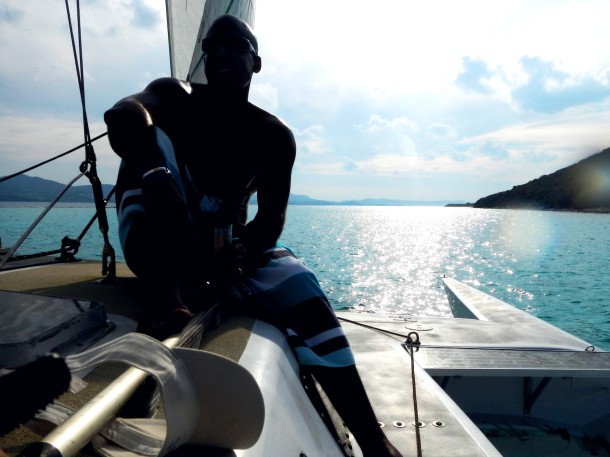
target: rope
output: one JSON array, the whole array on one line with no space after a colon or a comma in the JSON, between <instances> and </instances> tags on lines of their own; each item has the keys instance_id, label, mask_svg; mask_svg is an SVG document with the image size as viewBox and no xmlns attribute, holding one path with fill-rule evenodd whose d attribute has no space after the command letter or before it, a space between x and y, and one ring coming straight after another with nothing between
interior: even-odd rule
<instances>
[{"instance_id":1,"label":"rope","mask_svg":"<svg viewBox=\"0 0 610 457\"><path fill-rule=\"evenodd\" d=\"M402 334L383 329L366 324L360 322L337 316L339 320L353 324L376 331L390 335L397 336L401 338L402 339L407 338L407 335Z\"/></svg>"},{"instance_id":2,"label":"rope","mask_svg":"<svg viewBox=\"0 0 610 457\"><path fill-rule=\"evenodd\" d=\"M474 350L507 351L520 351L543 352L567 352L578 353L583 351L573 349L548 347L514 347L479 345L446 345L418 344L418 348L445 349ZM403 334L384 329L342 317L337 316L339 320L363 327L381 333L406 339L408 335ZM595 346L587 346L584 350L584 352L595 352Z\"/></svg>"},{"instance_id":3,"label":"rope","mask_svg":"<svg viewBox=\"0 0 610 457\"><path fill-rule=\"evenodd\" d=\"M415 420L414 424L416 436L417 456L421 457L422 455L420 425L418 409L416 385L414 352L417 350L420 344L419 336L417 332L410 332L407 337L403 346L410 356L411 362L412 390L413 402L414 416Z\"/></svg>"}]
</instances>

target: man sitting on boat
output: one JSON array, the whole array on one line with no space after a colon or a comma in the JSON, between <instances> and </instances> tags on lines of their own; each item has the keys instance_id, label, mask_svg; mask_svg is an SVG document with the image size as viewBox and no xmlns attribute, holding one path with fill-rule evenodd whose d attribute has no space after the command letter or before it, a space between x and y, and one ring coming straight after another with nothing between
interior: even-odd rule
<instances>
[{"instance_id":1,"label":"man sitting on boat","mask_svg":"<svg viewBox=\"0 0 610 457\"><path fill-rule=\"evenodd\" d=\"M217 290L231 291L231 300L237 300L284 331L301 365L311 370L354 435L365 456L400 456L379 427L356 368L354 358L344 333L314 274L286 248L276 245L284 225L296 148L293 134L283 121L248 102L251 77L262 69L257 41L250 27L238 18L226 15L213 22L202 44L208 85L187 83L170 78L156 79L143 91L120 101L105 114L111 146L122 159L117 182L117 206L121 244L127 264L147 285L149 292L149 316L140 324L140 330L161 338L181 328L192 315L182 299L181 289L210 282ZM258 209L253 221L247 222L248 201L255 192L258 199Z\"/></svg>"}]
</instances>

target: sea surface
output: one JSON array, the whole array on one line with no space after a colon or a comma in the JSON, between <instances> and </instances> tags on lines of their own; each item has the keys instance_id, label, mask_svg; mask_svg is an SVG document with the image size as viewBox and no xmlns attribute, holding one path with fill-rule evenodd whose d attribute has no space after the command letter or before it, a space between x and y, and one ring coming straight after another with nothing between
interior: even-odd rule
<instances>
[{"instance_id":1,"label":"sea surface","mask_svg":"<svg viewBox=\"0 0 610 457\"><path fill-rule=\"evenodd\" d=\"M334 308L341 309L352 307L377 312L396 312L430 316L450 316L450 310L440 278L445 275L469 284L559 327L604 350L610 350L610 214L430 207L289 206L286 227L280 241L294 251L317 275ZM23 254L58 249L64 236L77 238L94 213L90 204L63 204L58 208L53 208L16 253ZM4 248L12 246L44 208L44 204L5 203L0 203L0 237ZM77 258L101 259L102 238L96 222L84 237ZM122 261L114 207L109 209L110 239L117 253L117 259ZM160 260L163 248L172 249L172 240L159 240ZM249 209L254 215L256 206Z\"/></svg>"}]
</instances>

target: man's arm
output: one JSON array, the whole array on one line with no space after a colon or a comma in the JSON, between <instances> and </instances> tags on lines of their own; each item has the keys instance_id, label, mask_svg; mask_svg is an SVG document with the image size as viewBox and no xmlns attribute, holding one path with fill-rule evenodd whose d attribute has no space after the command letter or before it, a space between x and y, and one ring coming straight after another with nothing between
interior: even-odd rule
<instances>
[{"instance_id":1,"label":"man's arm","mask_svg":"<svg viewBox=\"0 0 610 457\"><path fill-rule=\"evenodd\" d=\"M118 174L116 186L117 211L119 222L119 237L127 263L138 276L152 276L165 269L159 268L154 259L154 248L159 239L168 239L188 246L191 237L186 204L173 179L177 177L153 171L167 165L157 141L156 125L160 119L175 117L176 99L187 93L179 81L169 78L152 81L144 91L121 100L105 113L105 120L108 126L109 140L114 151L123 159ZM176 261L166 263L174 266L163 274L166 278L176 271ZM178 248L172 252L186 251Z\"/></svg>"},{"instance_id":2,"label":"man's arm","mask_svg":"<svg viewBox=\"0 0 610 457\"><path fill-rule=\"evenodd\" d=\"M126 97L118 102L104 114L104 119L107 125L109 141L112 148L121 158L129 160L138 158L142 151L150 150L154 144L155 138L152 126L169 111L178 103L182 103L185 98L191 93L191 86L173 78L161 78L150 83L142 92Z\"/></svg>"},{"instance_id":3,"label":"man's arm","mask_svg":"<svg viewBox=\"0 0 610 457\"><path fill-rule=\"evenodd\" d=\"M256 216L246 227L240 240L251 258L274 246L283 230L291 184L291 176L296 154L296 146L294 137L289 128L274 117L274 121L269 129L265 143L270 149L265 164L259 176L257 193L258 209Z\"/></svg>"}]
</instances>

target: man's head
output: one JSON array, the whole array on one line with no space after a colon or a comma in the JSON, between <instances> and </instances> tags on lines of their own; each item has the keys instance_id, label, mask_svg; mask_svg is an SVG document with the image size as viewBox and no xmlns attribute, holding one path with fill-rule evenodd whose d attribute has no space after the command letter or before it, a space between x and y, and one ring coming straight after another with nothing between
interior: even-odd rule
<instances>
[{"instance_id":1,"label":"man's head","mask_svg":"<svg viewBox=\"0 0 610 457\"><path fill-rule=\"evenodd\" d=\"M210 86L220 89L233 91L248 90L253 73L258 73L261 68L261 59L258 55L258 43L251 28L243 20L231 15L224 15L215 20L208 31L202 43L202 48L204 55L206 77Z\"/></svg>"}]
</instances>

